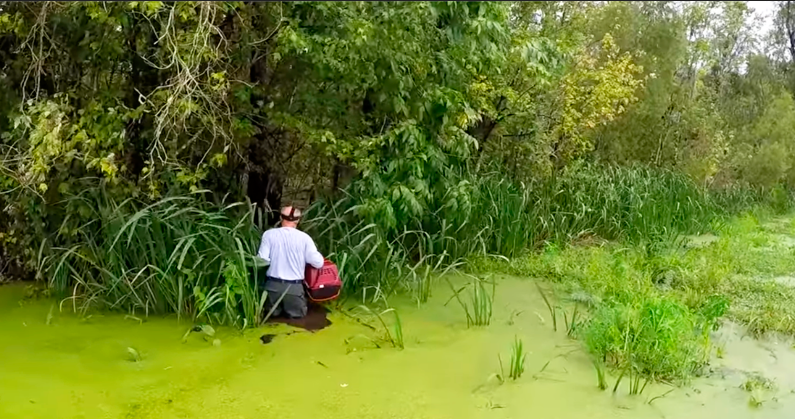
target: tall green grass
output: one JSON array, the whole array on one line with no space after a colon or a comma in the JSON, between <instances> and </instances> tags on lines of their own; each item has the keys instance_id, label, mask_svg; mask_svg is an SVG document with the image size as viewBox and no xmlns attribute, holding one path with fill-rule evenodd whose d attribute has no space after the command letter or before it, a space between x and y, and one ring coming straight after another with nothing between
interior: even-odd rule
<instances>
[{"instance_id":1,"label":"tall green grass","mask_svg":"<svg viewBox=\"0 0 795 419\"><path fill-rule=\"evenodd\" d=\"M669 241L682 234L706 231L721 211L713 197L682 174L651 168L585 165L571 167L551 177L526 184L512 182L499 172L475 175L452 174L431 191L407 205L406 188L397 193L366 191L354 184L339 197L317 200L308 210L304 225L323 253L337 263L344 282L346 296L360 295L363 300L378 301L400 292L409 292L420 305L430 298L434 276L461 266L472 254L514 258L548 243L564 243L593 236L645 244ZM38 261L52 288L61 293L76 311L99 307L146 313L175 313L179 316L244 327L261 323L264 295L259 291L255 255L261 231L255 226L253 210L245 204L224 205L208 202L210 194L171 197L149 204L133 198L120 202L95 190L70 198L63 206L79 209L90 220L72 233L63 228L43 243ZM472 315L490 319L488 303L492 297L472 301ZM489 295L481 285L472 289L474 297Z\"/></svg>"},{"instance_id":2,"label":"tall green grass","mask_svg":"<svg viewBox=\"0 0 795 419\"><path fill-rule=\"evenodd\" d=\"M684 174L652 168L585 165L570 168L552 177L527 184L511 182L498 172L478 176L452 176L446 181L449 187L441 187L426 200L414 202L415 208L407 208L403 200L390 195L373 197L354 187L349 188L341 197L317 201L308 211L306 226L321 248L340 263L347 291L362 291L376 299L403 289L415 292L420 303L428 297L415 278L428 278L417 266L447 266L458 263L473 254L515 257L549 242L563 243L592 236L636 243L670 241L681 235L706 231L720 211L706 191L696 185Z\"/></svg>"},{"instance_id":3,"label":"tall green grass","mask_svg":"<svg viewBox=\"0 0 795 419\"><path fill-rule=\"evenodd\" d=\"M48 274L50 287L65 297L64 301L80 312L93 307L123 310L132 313L175 313L179 316L246 327L260 323L264 296L258 289L258 284L265 278L257 278L255 267L253 279L249 278L249 268L256 265L255 252L260 233L254 227L252 209L240 204L221 207L213 205L196 196L169 197L148 205L129 199L119 203L101 194L72 197L95 219L81 226L68 246L43 244L39 263L40 269ZM49 243L65 243L67 239L56 234Z\"/></svg>"},{"instance_id":4,"label":"tall green grass","mask_svg":"<svg viewBox=\"0 0 795 419\"><path fill-rule=\"evenodd\" d=\"M624 378L629 378L629 394L641 394L646 382L655 380L672 381L684 380L695 374L704 358L702 352L706 348L702 341L708 337L694 333L697 323L695 316L683 305L671 299L663 298L640 300L634 305L617 304L610 306L604 306L598 309L584 331L584 339L587 348L598 360L621 371L614 387L615 392Z\"/></svg>"}]
</instances>

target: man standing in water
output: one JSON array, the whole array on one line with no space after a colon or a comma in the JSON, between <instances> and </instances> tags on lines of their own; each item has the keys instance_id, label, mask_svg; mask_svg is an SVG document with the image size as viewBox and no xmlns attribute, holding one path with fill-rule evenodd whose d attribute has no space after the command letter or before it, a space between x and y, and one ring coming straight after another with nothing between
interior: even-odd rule
<instances>
[{"instance_id":1,"label":"man standing in water","mask_svg":"<svg viewBox=\"0 0 795 419\"><path fill-rule=\"evenodd\" d=\"M264 231L258 252L258 256L270 264L267 273L267 279L265 283L265 289L268 293L266 304L266 310L270 311L277 302L281 301L272 312L275 317L283 312L290 318L303 318L307 313L307 302L304 292L303 281L307 264L319 269L324 265L324 258L318 251L315 244L309 235L297 229L302 214L300 210L291 206L280 209L281 227Z\"/></svg>"}]
</instances>

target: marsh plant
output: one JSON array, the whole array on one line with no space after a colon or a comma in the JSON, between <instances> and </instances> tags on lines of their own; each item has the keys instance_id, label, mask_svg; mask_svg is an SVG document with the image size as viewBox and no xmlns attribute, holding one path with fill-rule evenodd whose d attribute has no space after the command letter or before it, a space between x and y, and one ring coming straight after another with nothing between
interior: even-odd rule
<instances>
[{"instance_id":1,"label":"marsh plant","mask_svg":"<svg viewBox=\"0 0 795 419\"><path fill-rule=\"evenodd\" d=\"M489 281L481 278L474 278L470 290L470 304L472 308L472 326L486 326L490 324L493 312L493 305L497 283L493 280Z\"/></svg>"},{"instance_id":2,"label":"marsh plant","mask_svg":"<svg viewBox=\"0 0 795 419\"><path fill-rule=\"evenodd\" d=\"M554 302L549 299L547 295L541 287L538 282L534 282L535 285L547 308L551 318L553 327L553 331L557 332L557 311L558 307Z\"/></svg>"},{"instance_id":3,"label":"marsh plant","mask_svg":"<svg viewBox=\"0 0 795 419\"><path fill-rule=\"evenodd\" d=\"M468 284L457 289L448 278L446 278L449 286L453 293L451 300L455 299L462 308L465 314L467 323L467 327L478 326L487 326L490 324L493 312L493 306L496 290L496 281L482 278L470 275L471 280ZM463 299L461 294L468 289L468 299Z\"/></svg>"},{"instance_id":4,"label":"marsh plant","mask_svg":"<svg viewBox=\"0 0 795 419\"><path fill-rule=\"evenodd\" d=\"M768 393L775 391L776 387L775 383L771 380L759 374L750 374L741 386L743 390L749 393L749 406L756 408L761 407L764 402L768 401L771 397L767 397Z\"/></svg>"},{"instance_id":5,"label":"marsh plant","mask_svg":"<svg viewBox=\"0 0 795 419\"><path fill-rule=\"evenodd\" d=\"M703 190L684 175L662 170L634 167L582 165L575 170L564 170L557 176L527 184L515 183L496 175L473 176L465 173L447 176L458 187L442 188L415 205L394 204L381 195L362 187L350 188L336 200L317 200L307 212L305 227L316 239L318 246L339 259L345 259L345 267L340 267L347 291L359 291L368 287L376 287L385 295L410 287L417 301L424 302L430 289L424 286L428 264L436 269L474 255L494 255L513 259L545 243L565 243L588 236L609 240L622 239L639 243L651 236L661 236L662 232L680 231L690 233L706 230L718 211ZM442 257L446 261L437 268L437 263Z\"/></svg>"},{"instance_id":6,"label":"marsh plant","mask_svg":"<svg viewBox=\"0 0 795 419\"><path fill-rule=\"evenodd\" d=\"M606 374L604 362L599 359L594 359L592 360L597 376L597 387L601 390L606 390L608 386L606 378Z\"/></svg>"},{"instance_id":7,"label":"marsh plant","mask_svg":"<svg viewBox=\"0 0 795 419\"><path fill-rule=\"evenodd\" d=\"M445 275L459 267L465 263L461 260L451 260L445 251L440 256L436 257L428 255L422 257L420 261L408 268L408 285L414 298L418 305L426 303L431 296L434 282L434 278Z\"/></svg>"},{"instance_id":8,"label":"marsh plant","mask_svg":"<svg viewBox=\"0 0 795 419\"><path fill-rule=\"evenodd\" d=\"M516 336L513 345L511 346L510 359L509 378L515 380L521 377L525 370L525 361L526 353L524 349L522 340Z\"/></svg>"},{"instance_id":9,"label":"marsh plant","mask_svg":"<svg viewBox=\"0 0 795 419\"><path fill-rule=\"evenodd\" d=\"M430 297L434 275L472 255L518 256L548 239L559 243L583 236L583 231L607 239L638 239L659 230L693 231L704 227L714 212L704 194L684 176L668 172L634 168L585 166L537 184L520 185L495 176L457 175L456 182L467 187L443 190L428 201L426 209L390 213L396 208L367 194L366 189L352 189L335 201L318 200L308 209L304 227L317 241L318 247L337 262L347 295L365 290L373 301L400 291L411 291L420 304ZM80 208L87 222L74 226L68 216L63 227L71 232L69 241L55 234L38 244L38 269L49 281L49 287L76 311L110 307L131 314L172 313L195 320L250 328L263 322L264 294L259 289L256 249L263 227L263 216L246 203L228 204L204 191L189 195L167 197L159 200L122 199L101 189L90 189L65 199L65 206ZM468 301L468 325L489 324L494 285L475 281ZM636 199L639 193L648 199Z\"/></svg>"},{"instance_id":10,"label":"marsh plant","mask_svg":"<svg viewBox=\"0 0 795 419\"><path fill-rule=\"evenodd\" d=\"M579 305L575 303L571 316L568 315L565 309L562 311L564 319L564 323L566 327L567 336L573 338L577 332L578 325Z\"/></svg>"},{"instance_id":11,"label":"marsh plant","mask_svg":"<svg viewBox=\"0 0 795 419\"><path fill-rule=\"evenodd\" d=\"M519 379L523 374L525 370L525 362L527 354L524 349L522 340L516 335L515 339L510 349L510 362L508 368L507 374L502 361L501 355L498 354L498 358L500 373L496 376L502 384L506 379L515 380Z\"/></svg>"},{"instance_id":12,"label":"marsh plant","mask_svg":"<svg viewBox=\"0 0 795 419\"><path fill-rule=\"evenodd\" d=\"M402 324L398 311L394 308L388 308L380 312L378 312L361 304L360 309L377 319L385 336L384 340L393 347L401 350L405 348ZM392 313L393 319L391 327L383 316ZM381 347L375 341L377 347Z\"/></svg>"},{"instance_id":13,"label":"marsh plant","mask_svg":"<svg viewBox=\"0 0 795 419\"><path fill-rule=\"evenodd\" d=\"M704 334L696 333L698 321L697 317L684 306L672 299L660 298L651 298L631 305L625 304L606 305L597 310L583 331L586 347L594 357L600 388L604 382L604 373L600 372L604 364L619 371L619 376L614 386L614 392L625 378L629 380L629 394L641 394L650 381L659 380L670 382L685 380L697 372L705 360Z\"/></svg>"},{"instance_id":14,"label":"marsh plant","mask_svg":"<svg viewBox=\"0 0 795 419\"><path fill-rule=\"evenodd\" d=\"M51 289L76 311L84 312L95 307L113 308L133 314L172 313L199 321L230 324L240 327L253 326L260 322L262 299L257 287L265 278L257 278L257 268L250 277L248 270L256 266L255 250L261 233L254 225L254 209L240 203L218 208L203 199L200 194L165 198L148 205L129 199L120 201L99 191L89 191L69 199L70 205L77 205L97 220L76 228L73 241L67 247L44 241L39 252L39 269L47 275Z\"/></svg>"}]
</instances>

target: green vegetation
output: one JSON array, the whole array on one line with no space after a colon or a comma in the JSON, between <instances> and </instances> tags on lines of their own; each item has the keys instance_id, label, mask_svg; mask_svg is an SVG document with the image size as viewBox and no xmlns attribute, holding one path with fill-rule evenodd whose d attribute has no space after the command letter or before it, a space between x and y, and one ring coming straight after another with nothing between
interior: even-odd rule
<instances>
[{"instance_id":1,"label":"green vegetation","mask_svg":"<svg viewBox=\"0 0 795 419\"><path fill-rule=\"evenodd\" d=\"M526 353L524 349L522 340L516 337L511 349L510 365L509 370L508 377L513 380L519 379L524 372L525 366L525 361Z\"/></svg>"},{"instance_id":2,"label":"green vegetation","mask_svg":"<svg viewBox=\"0 0 795 419\"><path fill-rule=\"evenodd\" d=\"M383 340L392 345L392 347L399 349L404 349L405 347L402 325L398 311L393 308L389 308L380 312L375 311L367 306L362 305L358 307L366 313L377 319L385 336ZM391 312L394 316L394 320L391 328L387 323L383 316ZM380 347L377 342L373 342L379 347Z\"/></svg>"},{"instance_id":3,"label":"green vegetation","mask_svg":"<svg viewBox=\"0 0 795 419\"><path fill-rule=\"evenodd\" d=\"M505 382L506 378L514 381L520 378L523 374L525 370L525 362L527 354L524 349L523 341L516 335L510 349L510 362L508 371L506 375L501 356L498 354L498 360L500 369L500 373L496 375L501 384Z\"/></svg>"},{"instance_id":4,"label":"green vegetation","mask_svg":"<svg viewBox=\"0 0 795 419\"><path fill-rule=\"evenodd\" d=\"M558 306L553 304L549 299L538 283L535 283L537 289L545 304L552 320L553 331L557 332L557 310Z\"/></svg>"},{"instance_id":5,"label":"green vegetation","mask_svg":"<svg viewBox=\"0 0 795 419\"><path fill-rule=\"evenodd\" d=\"M635 307L618 304L601 308L594 315L584 332L584 340L587 348L592 354L601 358L606 364L615 368L630 380L630 394L639 394L643 389L637 385L641 377L671 381L685 379L693 375L705 357L699 352L704 346L693 332L695 320L687 308L674 301L661 299L643 301ZM615 382L618 388L621 377Z\"/></svg>"},{"instance_id":6,"label":"green vegetation","mask_svg":"<svg viewBox=\"0 0 795 419\"><path fill-rule=\"evenodd\" d=\"M757 408L761 406L764 402L770 400L765 397L768 393L776 389L775 383L761 375L755 374L751 374L742 385L741 388L745 391L749 393L749 399L748 403L750 407Z\"/></svg>"},{"instance_id":7,"label":"green vegetation","mask_svg":"<svg viewBox=\"0 0 795 419\"><path fill-rule=\"evenodd\" d=\"M462 287L456 289L449 278L445 278L453 294L449 301L455 299L459 304L463 310L466 317L467 327L476 326L488 326L491 322L493 310L494 299L496 295L496 282L493 280L488 280L475 276L470 276L470 282ZM468 290L469 299L463 299L461 294L464 290ZM487 285L491 285L491 290L488 289Z\"/></svg>"},{"instance_id":8,"label":"green vegetation","mask_svg":"<svg viewBox=\"0 0 795 419\"><path fill-rule=\"evenodd\" d=\"M329 249L336 257L345 261L344 272L348 289L355 290L371 287L386 295L401 289L411 291L421 276L412 261L417 260L432 266L449 266L471 254L493 254L515 257L548 241L565 242L597 236L605 239L635 241L662 240L679 232L695 233L708 230L718 210L709 196L684 175L668 171L639 168L585 166L564 171L553 179L524 186L512 183L495 175L460 181L462 188L445 191L431 207L441 208L437 213L422 213L409 217L399 224L407 226L402 230L383 228L395 224L396 214L376 212L362 219L356 213L369 210L356 203L364 199L349 195L330 205L321 200L311 208L308 229L318 241L320 248Z\"/></svg>"},{"instance_id":9,"label":"green vegetation","mask_svg":"<svg viewBox=\"0 0 795 419\"><path fill-rule=\"evenodd\" d=\"M618 373L614 389L626 378L631 395L642 393L650 381L682 382L700 371L710 352L710 332L725 315L746 325L754 335L771 331L795 334L795 289L787 278L795 272L795 246L783 239L795 226L759 223L792 209L795 180L795 66L790 34L795 32L795 5L779 2L771 34L758 34L749 2L354 2L0 3L0 281L36 278L66 307L84 314L93 309L124 311L133 319L170 312L198 323L256 327L268 319L255 250L262 230L276 224L275 208L290 203L308 207L303 226L341 270L345 295L369 304L406 292L419 304L428 304L436 277L462 267L477 274L463 287L447 282L470 327L492 324L498 271L549 281L540 291L556 333L561 317L567 336L581 340L593 358L600 388L606 387L606 367ZM401 321L396 310L390 327L383 317L389 310L374 314L392 347L404 347ZM717 239L704 245L685 237L706 233Z\"/></svg>"},{"instance_id":10,"label":"green vegetation","mask_svg":"<svg viewBox=\"0 0 795 419\"><path fill-rule=\"evenodd\" d=\"M548 280L557 294L567 296L581 319L572 335L582 340L587 351L592 355L600 388L606 387L605 366L615 370L618 377L615 388L624 380L629 380L629 393L642 393L648 379L670 383L683 382L700 373L711 352L710 332L718 328L720 319L725 316L747 326L749 332L756 335L772 332L793 333L795 325L792 312L793 288L788 276L795 270L791 237L795 232L795 226L764 211L747 214L715 227L716 237L700 245L700 237L678 239L651 249L644 245L628 246L613 243L585 246L547 247L542 253L508 261L483 256L466 265L473 269ZM564 307L548 298L549 292L539 291L550 313L560 313Z\"/></svg>"},{"instance_id":11,"label":"green vegetation","mask_svg":"<svg viewBox=\"0 0 795 419\"><path fill-rule=\"evenodd\" d=\"M215 329L211 325L205 324L200 324L192 327L186 331L182 338L183 343L187 342L188 339L192 333L197 333L201 334L202 338L206 341L215 337L216 333Z\"/></svg>"},{"instance_id":12,"label":"green vegetation","mask_svg":"<svg viewBox=\"0 0 795 419\"><path fill-rule=\"evenodd\" d=\"M90 249L89 265L114 243L96 242L85 231L87 226L98 231L116 221L115 204L130 216L162 200L192 198L198 208L240 221L241 246L223 241L224 250L252 247L249 230L274 224L272 209L286 203L312 204L306 227L342 268L347 293L364 292L375 300L408 289L421 304L427 297L429 270L444 269L475 253L516 257L551 242L600 239L655 243L677 234L706 231L715 218L762 202L779 210L788 208L793 155L785 140L795 113L788 89L789 68L760 53L753 30L745 23L753 14L744 2L644 3L451 3L83 3L35 2L28 5L3 3L0 21L0 157L0 184L2 275L53 280L84 304L148 312L199 313L179 284L134 286L88 286L84 268L56 280L36 262L59 260L72 249ZM195 292L199 307L220 297L228 308L212 314L216 322L254 325L257 296L238 285L244 265L238 256L209 257L213 275L230 265L233 299L212 280ZM96 270L118 278L132 267L112 261ZM261 211L255 218L244 208L227 215L223 203L246 202ZM157 235L139 230L144 243ZM782 46L772 36L769 47Z\"/></svg>"},{"instance_id":13,"label":"green vegetation","mask_svg":"<svg viewBox=\"0 0 795 419\"><path fill-rule=\"evenodd\" d=\"M597 387L601 390L607 390L607 382L605 372L605 366L602 360L594 359L593 363L597 376Z\"/></svg>"},{"instance_id":14,"label":"green vegetation","mask_svg":"<svg viewBox=\"0 0 795 419\"><path fill-rule=\"evenodd\" d=\"M80 206L93 220L71 232L73 245L58 248L47 242L42 243L40 273L48 278L50 287L65 297L64 301L82 313L93 307L110 307L133 313L172 312L178 315L241 326L258 324L262 319L262 297L256 285L264 279L250 278L247 267L257 263L254 257L258 236L250 221L252 214L243 212L239 218L227 216L234 208L216 209L196 197L179 197L165 198L145 207L131 198L118 203L106 196L96 198L82 195L73 199L72 205Z\"/></svg>"}]
</instances>

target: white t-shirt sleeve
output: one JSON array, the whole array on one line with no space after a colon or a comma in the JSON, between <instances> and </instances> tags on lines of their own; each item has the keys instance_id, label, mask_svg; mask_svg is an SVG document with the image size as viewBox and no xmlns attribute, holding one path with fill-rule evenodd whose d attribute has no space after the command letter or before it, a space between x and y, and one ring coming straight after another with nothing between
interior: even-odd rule
<instances>
[{"instance_id":1,"label":"white t-shirt sleeve","mask_svg":"<svg viewBox=\"0 0 795 419\"><path fill-rule=\"evenodd\" d=\"M260 258L264 260L269 264L271 260L270 255L271 246L267 236L267 232L263 233L261 243L257 255Z\"/></svg>"},{"instance_id":2,"label":"white t-shirt sleeve","mask_svg":"<svg viewBox=\"0 0 795 419\"><path fill-rule=\"evenodd\" d=\"M324 263L324 258L317 249L312 239L307 235L306 246L306 252L305 257L306 263L318 269L322 267Z\"/></svg>"}]
</instances>

